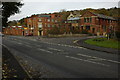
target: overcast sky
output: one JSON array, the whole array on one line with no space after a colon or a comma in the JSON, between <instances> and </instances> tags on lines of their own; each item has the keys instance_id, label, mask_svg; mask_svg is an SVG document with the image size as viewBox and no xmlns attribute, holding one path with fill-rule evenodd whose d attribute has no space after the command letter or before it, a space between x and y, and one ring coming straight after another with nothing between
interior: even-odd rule
<instances>
[{"instance_id":1,"label":"overcast sky","mask_svg":"<svg viewBox=\"0 0 120 80\"><path fill-rule=\"evenodd\" d=\"M107 8L116 7L114 6L118 7L118 1L120 0L41 0L43 1L39 0L26 0L22 1L24 4L20 10L21 12L18 14L14 15L9 18L9 21L22 19L23 18L27 16L29 16L33 14L48 13L58 12L62 9L66 9L67 11L74 10L78 10L88 8L92 8L96 9L101 8Z\"/></svg>"}]
</instances>

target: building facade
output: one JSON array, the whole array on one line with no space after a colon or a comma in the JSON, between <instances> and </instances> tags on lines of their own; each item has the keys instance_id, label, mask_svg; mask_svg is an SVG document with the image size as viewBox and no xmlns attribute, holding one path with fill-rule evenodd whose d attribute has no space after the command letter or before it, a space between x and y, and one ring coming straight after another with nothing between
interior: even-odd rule
<instances>
[{"instance_id":1,"label":"building facade","mask_svg":"<svg viewBox=\"0 0 120 80\"><path fill-rule=\"evenodd\" d=\"M48 35L48 31L54 28L54 27L58 27L62 33L65 29L65 33L69 34L74 33L77 27L77 32L87 31L89 33L96 35L105 35L109 33L117 31L118 22L114 18L100 14L93 13L88 11L86 11L86 12L82 14L84 15L80 15L80 13L70 13L70 14L67 18L67 19L63 24L62 21L62 15L58 13L44 14L33 15L29 17L25 18L24 19L24 24L25 22L26 26L25 25L20 27L21 26L11 26L4 29L3 28L4 34L15 35L27 35L40 36L44 36Z\"/></svg>"},{"instance_id":2,"label":"building facade","mask_svg":"<svg viewBox=\"0 0 120 80\"><path fill-rule=\"evenodd\" d=\"M115 27L117 26L117 20L114 19L114 18L100 14L98 14L87 11L87 12L84 13L81 17L81 23L80 21L81 25L80 26L82 30L83 30L83 29L88 31L90 33L100 35L104 35L108 33L110 33L110 31L115 31Z\"/></svg>"},{"instance_id":3,"label":"building facade","mask_svg":"<svg viewBox=\"0 0 120 80\"><path fill-rule=\"evenodd\" d=\"M21 36L25 36L26 35L26 31L28 31L28 28L23 26L8 26L7 28L3 28L3 34L10 35Z\"/></svg>"},{"instance_id":4,"label":"building facade","mask_svg":"<svg viewBox=\"0 0 120 80\"><path fill-rule=\"evenodd\" d=\"M114 19L114 18L100 14L93 13L88 11L86 11L83 15L75 16L73 15L75 14L70 14L67 19L67 23L68 23L72 24L70 25L70 29L72 26L73 31L75 27L79 27L78 28L80 32L85 31L92 34L97 35L105 35L109 33L114 31L114 32L118 29L116 28L117 26L117 20Z\"/></svg>"}]
</instances>

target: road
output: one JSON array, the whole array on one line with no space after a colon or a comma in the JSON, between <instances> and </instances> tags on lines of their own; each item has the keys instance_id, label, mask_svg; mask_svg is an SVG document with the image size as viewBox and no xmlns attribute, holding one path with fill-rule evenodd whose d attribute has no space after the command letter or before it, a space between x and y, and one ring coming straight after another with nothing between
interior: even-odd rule
<instances>
[{"instance_id":1,"label":"road","mask_svg":"<svg viewBox=\"0 0 120 80\"><path fill-rule=\"evenodd\" d=\"M98 51L91 50L81 47L72 45L68 45L67 42L69 43L69 42L73 40L73 39L67 41L66 44L56 43L56 40L52 40L52 42L48 42L43 40L29 39L22 37L8 36L4 38L3 39L3 44L7 46L14 55L18 55L18 56L22 55L23 57L28 57L32 59L30 63L31 64L35 64L30 66L32 66L39 65L37 64L42 64L46 66L49 70L52 70L53 76L50 77L65 78L118 78L118 66L120 63L118 60L118 55L114 54L107 53ZM64 39L62 39L62 42L64 42ZM59 40L61 39L59 38L58 38ZM39 68L41 67L36 67ZM78 39L80 39L79 37ZM23 58L25 59L27 58ZM48 77L47 75L46 77Z\"/></svg>"}]
</instances>

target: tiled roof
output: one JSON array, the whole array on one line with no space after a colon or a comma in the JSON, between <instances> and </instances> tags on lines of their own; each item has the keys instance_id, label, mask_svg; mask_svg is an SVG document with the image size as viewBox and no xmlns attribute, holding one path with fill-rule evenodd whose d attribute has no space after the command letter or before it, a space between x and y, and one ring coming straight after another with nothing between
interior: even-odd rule
<instances>
[{"instance_id":1,"label":"tiled roof","mask_svg":"<svg viewBox=\"0 0 120 80\"><path fill-rule=\"evenodd\" d=\"M79 17L76 17L68 19L69 20L79 20L81 18Z\"/></svg>"},{"instance_id":2,"label":"tiled roof","mask_svg":"<svg viewBox=\"0 0 120 80\"><path fill-rule=\"evenodd\" d=\"M111 20L115 20L115 18L108 16L102 14L92 13L95 15L101 18L110 19Z\"/></svg>"},{"instance_id":3,"label":"tiled roof","mask_svg":"<svg viewBox=\"0 0 120 80\"><path fill-rule=\"evenodd\" d=\"M23 26L18 26L16 27L21 28Z\"/></svg>"},{"instance_id":4,"label":"tiled roof","mask_svg":"<svg viewBox=\"0 0 120 80\"><path fill-rule=\"evenodd\" d=\"M39 15L39 17L50 17L50 15Z\"/></svg>"}]
</instances>

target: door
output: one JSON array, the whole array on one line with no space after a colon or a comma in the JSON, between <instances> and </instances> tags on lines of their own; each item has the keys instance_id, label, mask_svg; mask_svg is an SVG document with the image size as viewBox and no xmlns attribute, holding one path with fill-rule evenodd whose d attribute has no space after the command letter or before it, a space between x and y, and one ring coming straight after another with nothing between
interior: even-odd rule
<instances>
[{"instance_id":1,"label":"door","mask_svg":"<svg viewBox=\"0 0 120 80\"><path fill-rule=\"evenodd\" d=\"M41 36L41 31L39 31L39 36Z\"/></svg>"},{"instance_id":2,"label":"door","mask_svg":"<svg viewBox=\"0 0 120 80\"><path fill-rule=\"evenodd\" d=\"M92 33L95 33L95 28L92 28Z\"/></svg>"},{"instance_id":3,"label":"door","mask_svg":"<svg viewBox=\"0 0 120 80\"><path fill-rule=\"evenodd\" d=\"M24 36L24 31L22 31L22 36Z\"/></svg>"}]
</instances>

